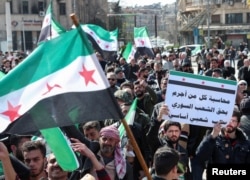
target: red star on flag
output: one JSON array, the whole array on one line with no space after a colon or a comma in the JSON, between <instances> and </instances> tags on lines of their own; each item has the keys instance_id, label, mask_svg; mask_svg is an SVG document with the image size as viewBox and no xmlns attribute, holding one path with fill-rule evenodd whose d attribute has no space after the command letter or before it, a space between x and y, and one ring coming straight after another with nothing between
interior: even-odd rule
<instances>
[{"instance_id":1,"label":"red star on flag","mask_svg":"<svg viewBox=\"0 0 250 180\"><path fill-rule=\"evenodd\" d=\"M105 45L105 48L109 48L109 45Z\"/></svg>"},{"instance_id":2,"label":"red star on flag","mask_svg":"<svg viewBox=\"0 0 250 180\"><path fill-rule=\"evenodd\" d=\"M93 35L94 34L91 30L90 33L91 34Z\"/></svg>"},{"instance_id":3,"label":"red star on flag","mask_svg":"<svg viewBox=\"0 0 250 180\"><path fill-rule=\"evenodd\" d=\"M183 78L182 77L182 81L185 81L187 79Z\"/></svg>"},{"instance_id":4,"label":"red star on flag","mask_svg":"<svg viewBox=\"0 0 250 180\"><path fill-rule=\"evenodd\" d=\"M223 85L222 83L221 88L224 88L224 84Z\"/></svg>"},{"instance_id":5,"label":"red star on flag","mask_svg":"<svg viewBox=\"0 0 250 180\"><path fill-rule=\"evenodd\" d=\"M86 86L87 86L89 82L94 82L92 83L97 84L93 78L93 76L92 78L94 71L95 73L95 70L91 70L89 71L83 66L85 65L82 66L83 68L81 72L79 72L81 76L85 79L85 82Z\"/></svg>"},{"instance_id":6,"label":"red star on flag","mask_svg":"<svg viewBox=\"0 0 250 180\"><path fill-rule=\"evenodd\" d=\"M8 101L8 110L5 111L0 114L2 114L9 117L10 121L12 122L21 115L18 114L19 108L20 110L21 105L19 105L15 107Z\"/></svg>"},{"instance_id":7,"label":"red star on flag","mask_svg":"<svg viewBox=\"0 0 250 180\"><path fill-rule=\"evenodd\" d=\"M45 23L48 24L49 20L48 16L47 18L46 16Z\"/></svg>"},{"instance_id":8,"label":"red star on flag","mask_svg":"<svg viewBox=\"0 0 250 180\"><path fill-rule=\"evenodd\" d=\"M142 40L140 40L140 42L143 46L144 45L144 41Z\"/></svg>"},{"instance_id":9,"label":"red star on flag","mask_svg":"<svg viewBox=\"0 0 250 180\"><path fill-rule=\"evenodd\" d=\"M97 40L97 43L100 44L102 42L99 40Z\"/></svg>"},{"instance_id":10,"label":"red star on flag","mask_svg":"<svg viewBox=\"0 0 250 180\"><path fill-rule=\"evenodd\" d=\"M47 82L46 86L48 90L44 93L42 94L44 95L48 93L53 89L56 87L59 88L61 88L61 86L57 84L56 84L52 86L50 86Z\"/></svg>"},{"instance_id":11,"label":"red star on flag","mask_svg":"<svg viewBox=\"0 0 250 180\"><path fill-rule=\"evenodd\" d=\"M201 84L204 85L205 83L203 80Z\"/></svg>"}]
</instances>

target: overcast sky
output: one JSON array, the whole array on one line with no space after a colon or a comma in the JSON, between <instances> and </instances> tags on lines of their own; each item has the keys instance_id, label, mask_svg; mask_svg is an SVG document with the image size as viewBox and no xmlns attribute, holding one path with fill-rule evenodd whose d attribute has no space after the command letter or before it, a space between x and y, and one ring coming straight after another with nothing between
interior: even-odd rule
<instances>
[{"instance_id":1,"label":"overcast sky","mask_svg":"<svg viewBox=\"0 0 250 180\"><path fill-rule=\"evenodd\" d=\"M177 1L175 0L120 0L120 5L123 6L133 6L137 5L139 6L148 5L156 3L161 2L161 5L170 4L171 4L173 3ZM116 2L119 0L108 0L108 1L112 2Z\"/></svg>"}]
</instances>

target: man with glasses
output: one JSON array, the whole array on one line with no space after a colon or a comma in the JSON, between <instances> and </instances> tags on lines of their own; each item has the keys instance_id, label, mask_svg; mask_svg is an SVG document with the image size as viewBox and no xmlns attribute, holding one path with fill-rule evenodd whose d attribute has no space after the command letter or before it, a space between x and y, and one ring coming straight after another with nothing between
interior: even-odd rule
<instances>
[{"instance_id":1,"label":"man with glasses","mask_svg":"<svg viewBox=\"0 0 250 180\"><path fill-rule=\"evenodd\" d=\"M111 91L114 93L118 90L119 90L119 86L117 86L117 81L116 74L113 72L108 72L106 76L109 82Z\"/></svg>"}]
</instances>

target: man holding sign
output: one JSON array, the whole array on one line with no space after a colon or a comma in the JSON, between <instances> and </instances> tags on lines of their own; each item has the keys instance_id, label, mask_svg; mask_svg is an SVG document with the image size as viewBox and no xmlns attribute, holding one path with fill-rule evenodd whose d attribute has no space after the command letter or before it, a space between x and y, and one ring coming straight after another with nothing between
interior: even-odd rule
<instances>
[{"instance_id":1,"label":"man holding sign","mask_svg":"<svg viewBox=\"0 0 250 180\"><path fill-rule=\"evenodd\" d=\"M164 116L166 120L169 116L172 121L177 121L185 124L189 124L189 128L187 132L187 148L189 156L191 163L191 167L193 174L193 180L199 179L199 174L202 174L203 169L197 163L198 158L195 157L195 152L204 135L206 130L209 129L219 122L223 125L227 124L227 123L231 118L234 106L237 88L237 82L233 81L204 76L197 75L175 71L170 71L168 86L165 100L165 104L168 104L169 112L168 116Z\"/></svg>"}]
</instances>

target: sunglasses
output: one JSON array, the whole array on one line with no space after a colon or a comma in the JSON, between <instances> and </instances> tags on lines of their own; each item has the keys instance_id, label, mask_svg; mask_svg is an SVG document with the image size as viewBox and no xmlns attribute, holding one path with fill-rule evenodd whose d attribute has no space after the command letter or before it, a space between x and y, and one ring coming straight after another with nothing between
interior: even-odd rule
<instances>
[{"instance_id":1,"label":"sunglasses","mask_svg":"<svg viewBox=\"0 0 250 180\"><path fill-rule=\"evenodd\" d=\"M239 85L242 86L244 86L242 85L246 86L246 83L242 83L242 84Z\"/></svg>"},{"instance_id":2,"label":"sunglasses","mask_svg":"<svg viewBox=\"0 0 250 180\"><path fill-rule=\"evenodd\" d=\"M108 78L108 80L114 81L116 80L112 78Z\"/></svg>"}]
</instances>

